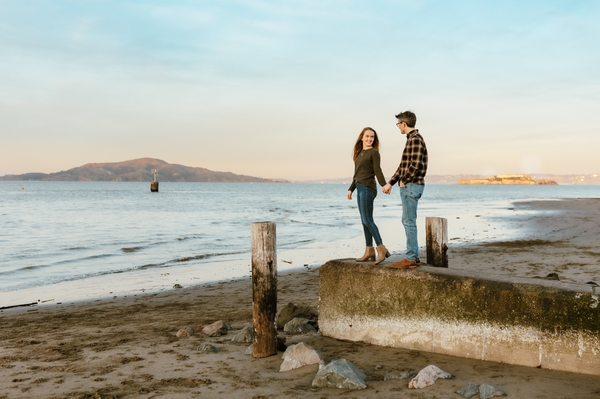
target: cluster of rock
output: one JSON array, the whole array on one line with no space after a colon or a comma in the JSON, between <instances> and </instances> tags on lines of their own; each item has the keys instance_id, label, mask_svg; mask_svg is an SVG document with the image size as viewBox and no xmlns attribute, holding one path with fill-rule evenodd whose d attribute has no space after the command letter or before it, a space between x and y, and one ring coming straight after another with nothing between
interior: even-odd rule
<instances>
[{"instance_id":1,"label":"cluster of rock","mask_svg":"<svg viewBox=\"0 0 600 399\"><path fill-rule=\"evenodd\" d=\"M367 386L365 373L348 360L342 358L333 360L326 365L321 354L309 345L303 342L285 347L285 337L278 336L278 350L284 351L279 371L284 372L312 365L318 365L318 369L312 381L312 387L331 387L352 390L365 389ZM309 307L288 303L278 313L276 322L277 328L287 335L309 334L317 332L317 313ZM409 379L408 388L419 389L433 385L439 379L451 379L455 376L434 365L428 365L417 373L413 369L399 373L389 372L385 374L384 381L393 380L405 380ZM232 327L221 320L207 325L186 326L177 331L176 336L182 338L201 334L211 337L225 336ZM461 396L468 399L478 397L482 399L490 399L497 396L506 396L505 392L498 388L488 384L469 384L455 392ZM231 343L242 344L252 344L254 340L255 334L252 324L246 322L231 338ZM209 343L203 343L196 349L203 353L214 353L219 352L219 348ZM253 344L245 350L248 355L252 354Z\"/></svg>"}]
</instances>

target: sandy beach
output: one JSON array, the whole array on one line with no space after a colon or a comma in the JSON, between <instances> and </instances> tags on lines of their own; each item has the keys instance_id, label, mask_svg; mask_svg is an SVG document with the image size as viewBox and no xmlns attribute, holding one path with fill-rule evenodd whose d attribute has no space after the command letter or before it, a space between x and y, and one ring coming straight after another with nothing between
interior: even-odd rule
<instances>
[{"instance_id":1,"label":"sandy beach","mask_svg":"<svg viewBox=\"0 0 600 399\"><path fill-rule=\"evenodd\" d=\"M245 352L248 345L232 343L231 339L252 317L250 279L178 289L141 296L100 300L88 303L4 310L0 315L0 398L266 398L289 397L316 398L340 396L350 398L394 397L417 398L459 398L454 392L468 383L488 383L501 387L513 398L600 398L600 377L531 368L334 340L315 333L287 336L287 345L303 341L321 352L325 361L344 357L362 369L367 377L368 388L359 392L310 387L318 366L310 366L280 374L281 355L255 360ZM475 245L449 248L450 268L475 269L498 274L545 278L550 273L557 273L560 280L584 284L593 281L600 283L600 251L597 247L600 230L600 199L576 199L572 200L517 202L514 208L540 211L527 216L520 216L508 221L523 229L523 238L518 240L482 242ZM279 307L291 302L318 310L318 268L280 274L278 284ZM455 379L438 381L434 386L418 390L407 389L408 379L383 380L386 374L420 369L430 364L434 364L453 374ZM186 326L198 327L223 319L232 327L225 336L210 337L197 333L190 337L176 338L177 331ZM219 353L203 353L197 349L204 343L211 343L220 349Z\"/></svg>"}]
</instances>

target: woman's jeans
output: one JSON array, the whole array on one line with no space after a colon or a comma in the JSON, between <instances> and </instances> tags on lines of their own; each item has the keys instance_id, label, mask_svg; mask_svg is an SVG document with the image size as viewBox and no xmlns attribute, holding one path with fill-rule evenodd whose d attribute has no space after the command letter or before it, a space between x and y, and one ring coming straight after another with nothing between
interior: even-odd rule
<instances>
[{"instance_id":1,"label":"woman's jeans","mask_svg":"<svg viewBox=\"0 0 600 399\"><path fill-rule=\"evenodd\" d=\"M403 208L402 221L405 229L407 245L406 243L407 250L406 255L407 259L416 260L419 258L419 248L417 238L417 227L416 223L417 215L417 206L424 189L424 185L409 183L404 188L400 188L400 194Z\"/></svg>"},{"instance_id":2,"label":"woman's jeans","mask_svg":"<svg viewBox=\"0 0 600 399\"><path fill-rule=\"evenodd\" d=\"M377 193L372 191L369 187L357 184L357 201L364 233L366 245L368 247L373 247L373 237L378 246L382 244L382 240L378 229L373 218L373 204Z\"/></svg>"}]
</instances>

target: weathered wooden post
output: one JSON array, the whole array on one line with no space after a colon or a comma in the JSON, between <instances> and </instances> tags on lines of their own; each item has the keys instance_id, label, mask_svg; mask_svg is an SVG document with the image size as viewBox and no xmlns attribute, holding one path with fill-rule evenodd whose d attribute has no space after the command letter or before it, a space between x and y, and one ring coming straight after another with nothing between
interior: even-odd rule
<instances>
[{"instance_id":1,"label":"weathered wooden post","mask_svg":"<svg viewBox=\"0 0 600 399\"><path fill-rule=\"evenodd\" d=\"M430 265L440 267L448 267L447 246L448 240L447 223L447 219L438 217L426 217L426 237L427 259L427 263Z\"/></svg>"},{"instance_id":2,"label":"weathered wooden post","mask_svg":"<svg viewBox=\"0 0 600 399\"><path fill-rule=\"evenodd\" d=\"M252 224L252 272L253 304L253 323L255 334L253 346L253 358L267 357L277 353L277 335L275 322L277 303L277 271L276 248L276 224L269 222L261 222Z\"/></svg>"}]
</instances>

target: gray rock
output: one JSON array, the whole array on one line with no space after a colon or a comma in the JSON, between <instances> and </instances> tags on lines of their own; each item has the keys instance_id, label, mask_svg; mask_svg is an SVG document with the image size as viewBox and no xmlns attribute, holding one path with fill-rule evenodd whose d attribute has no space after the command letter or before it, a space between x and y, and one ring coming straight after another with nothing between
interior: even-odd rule
<instances>
[{"instance_id":1,"label":"gray rock","mask_svg":"<svg viewBox=\"0 0 600 399\"><path fill-rule=\"evenodd\" d=\"M418 374L408 383L408 388L415 389L420 389L434 384L437 379L450 379L455 377L451 374L446 372L434 365L429 365L418 372Z\"/></svg>"},{"instance_id":2,"label":"gray rock","mask_svg":"<svg viewBox=\"0 0 600 399\"><path fill-rule=\"evenodd\" d=\"M505 392L498 388L492 385L488 384L481 384L479 387L479 393L480 399L489 399L495 397L501 396L505 396L506 394Z\"/></svg>"},{"instance_id":3,"label":"gray rock","mask_svg":"<svg viewBox=\"0 0 600 399\"><path fill-rule=\"evenodd\" d=\"M298 334L302 334L316 331L316 328L312 325L310 320L303 318L298 317L293 319L286 323L283 329L285 333L291 335Z\"/></svg>"},{"instance_id":4,"label":"gray rock","mask_svg":"<svg viewBox=\"0 0 600 399\"><path fill-rule=\"evenodd\" d=\"M208 325L207 325L203 327L202 331L205 335L212 336L219 336L224 335L227 333L228 327L222 320L220 320Z\"/></svg>"},{"instance_id":5,"label":"gray rock","mask_svg":"<svg viewBox=\"0 0 600 399\"><path fill-rule=\"evenodd\" d=\"M417 372L413 370L409 370L407 371L403 371L399 373L395 372L387 372L384 376L384 381L393 380L401 380L410 379L416 376Z\"/></svg>"},{"instance_id":6,"label":"gray rock","mask_svg":"<svg viewBox=\"0 0 600 399\"><path fill-rule=\"evenodd\" d=\"M282 357L283 361L280 367L280 372L287 371L313 364L322 364L323 362L320 356L316 350L300 341L298 344L289 346L284 353Z\"/></svg>"},{"instance_id":7,"label":"gray rock","mask_svg":"<svg viewBox=\"0 0 600 399\"><path fill-rule=\"evenodd\" d=\"M281 308L277 316L276 323L278 329L283 329L286 323L287 323L294 318L299 317L305 318L313 321L317 321L317 313L312 309L306 306L299 306L292 303L288 303L288 304Z\"/></svg>"},{"instance_id":8,"label":"gray rock","mask_svg":"<svg viewBox=\"0 0 600 399\"><path fill-rule=\"evenodd\" d=\"M202 343L197 349L198 352L205 353L216 353L220 352L220 349L217 347L209 343Z\"/></svg>"},{"instance_id":9,"label":"gray rock","mask_svg":"<svg viewBox=\"0 0 600 399\"><path fill-rule=\"evenodd\" d=\"M312 386L317 387L334 387L342 389L364 389L367 387L364 373L354 365L345 359L337 359L324 366L320 365L317 373L312 382Z\"/></svg>"},{"instance_id":10,"label":"gray rock","mask_svg":"<svg viewBox=\"0 0 600 399\"><path fill-rule=\"evenodd\" d=\"M254 339L254 329L252 325L246 325L238 332L237 332L231 340L231 342L235 343L246 344L252 343Z\"/></svg>"},{"instance_id":11,"label":"gray rock","mask_svg":"<svg viewBox=\"0 0 600 399\"><path fill-rule=\"evenodd\" d=\"M253 344L249 345L246 349L244 353L247 355L252 355L253 353Z\"/></svg>"},{"instance_id":12,"label":"gray rock","mask_svg":"<svg viewBox=\"0 0 600 399\"><path fill-rule=\"evenodd\" d=\"M469 399L479 394L479 385L469 383L469 384L456 391L456 393L467 399Z\"/></svg>"},{"instance_id":13,"label":"gray rock","mask_svg":"<svg viewBox=\"0 0 600 399\"><path fill-rule=\"evenodd\" d=\"M194 335L194 328L191 326L187 326L182 328L177 331L176 336L179 338L189 337Z\"/></svg>"}]
</instances>

